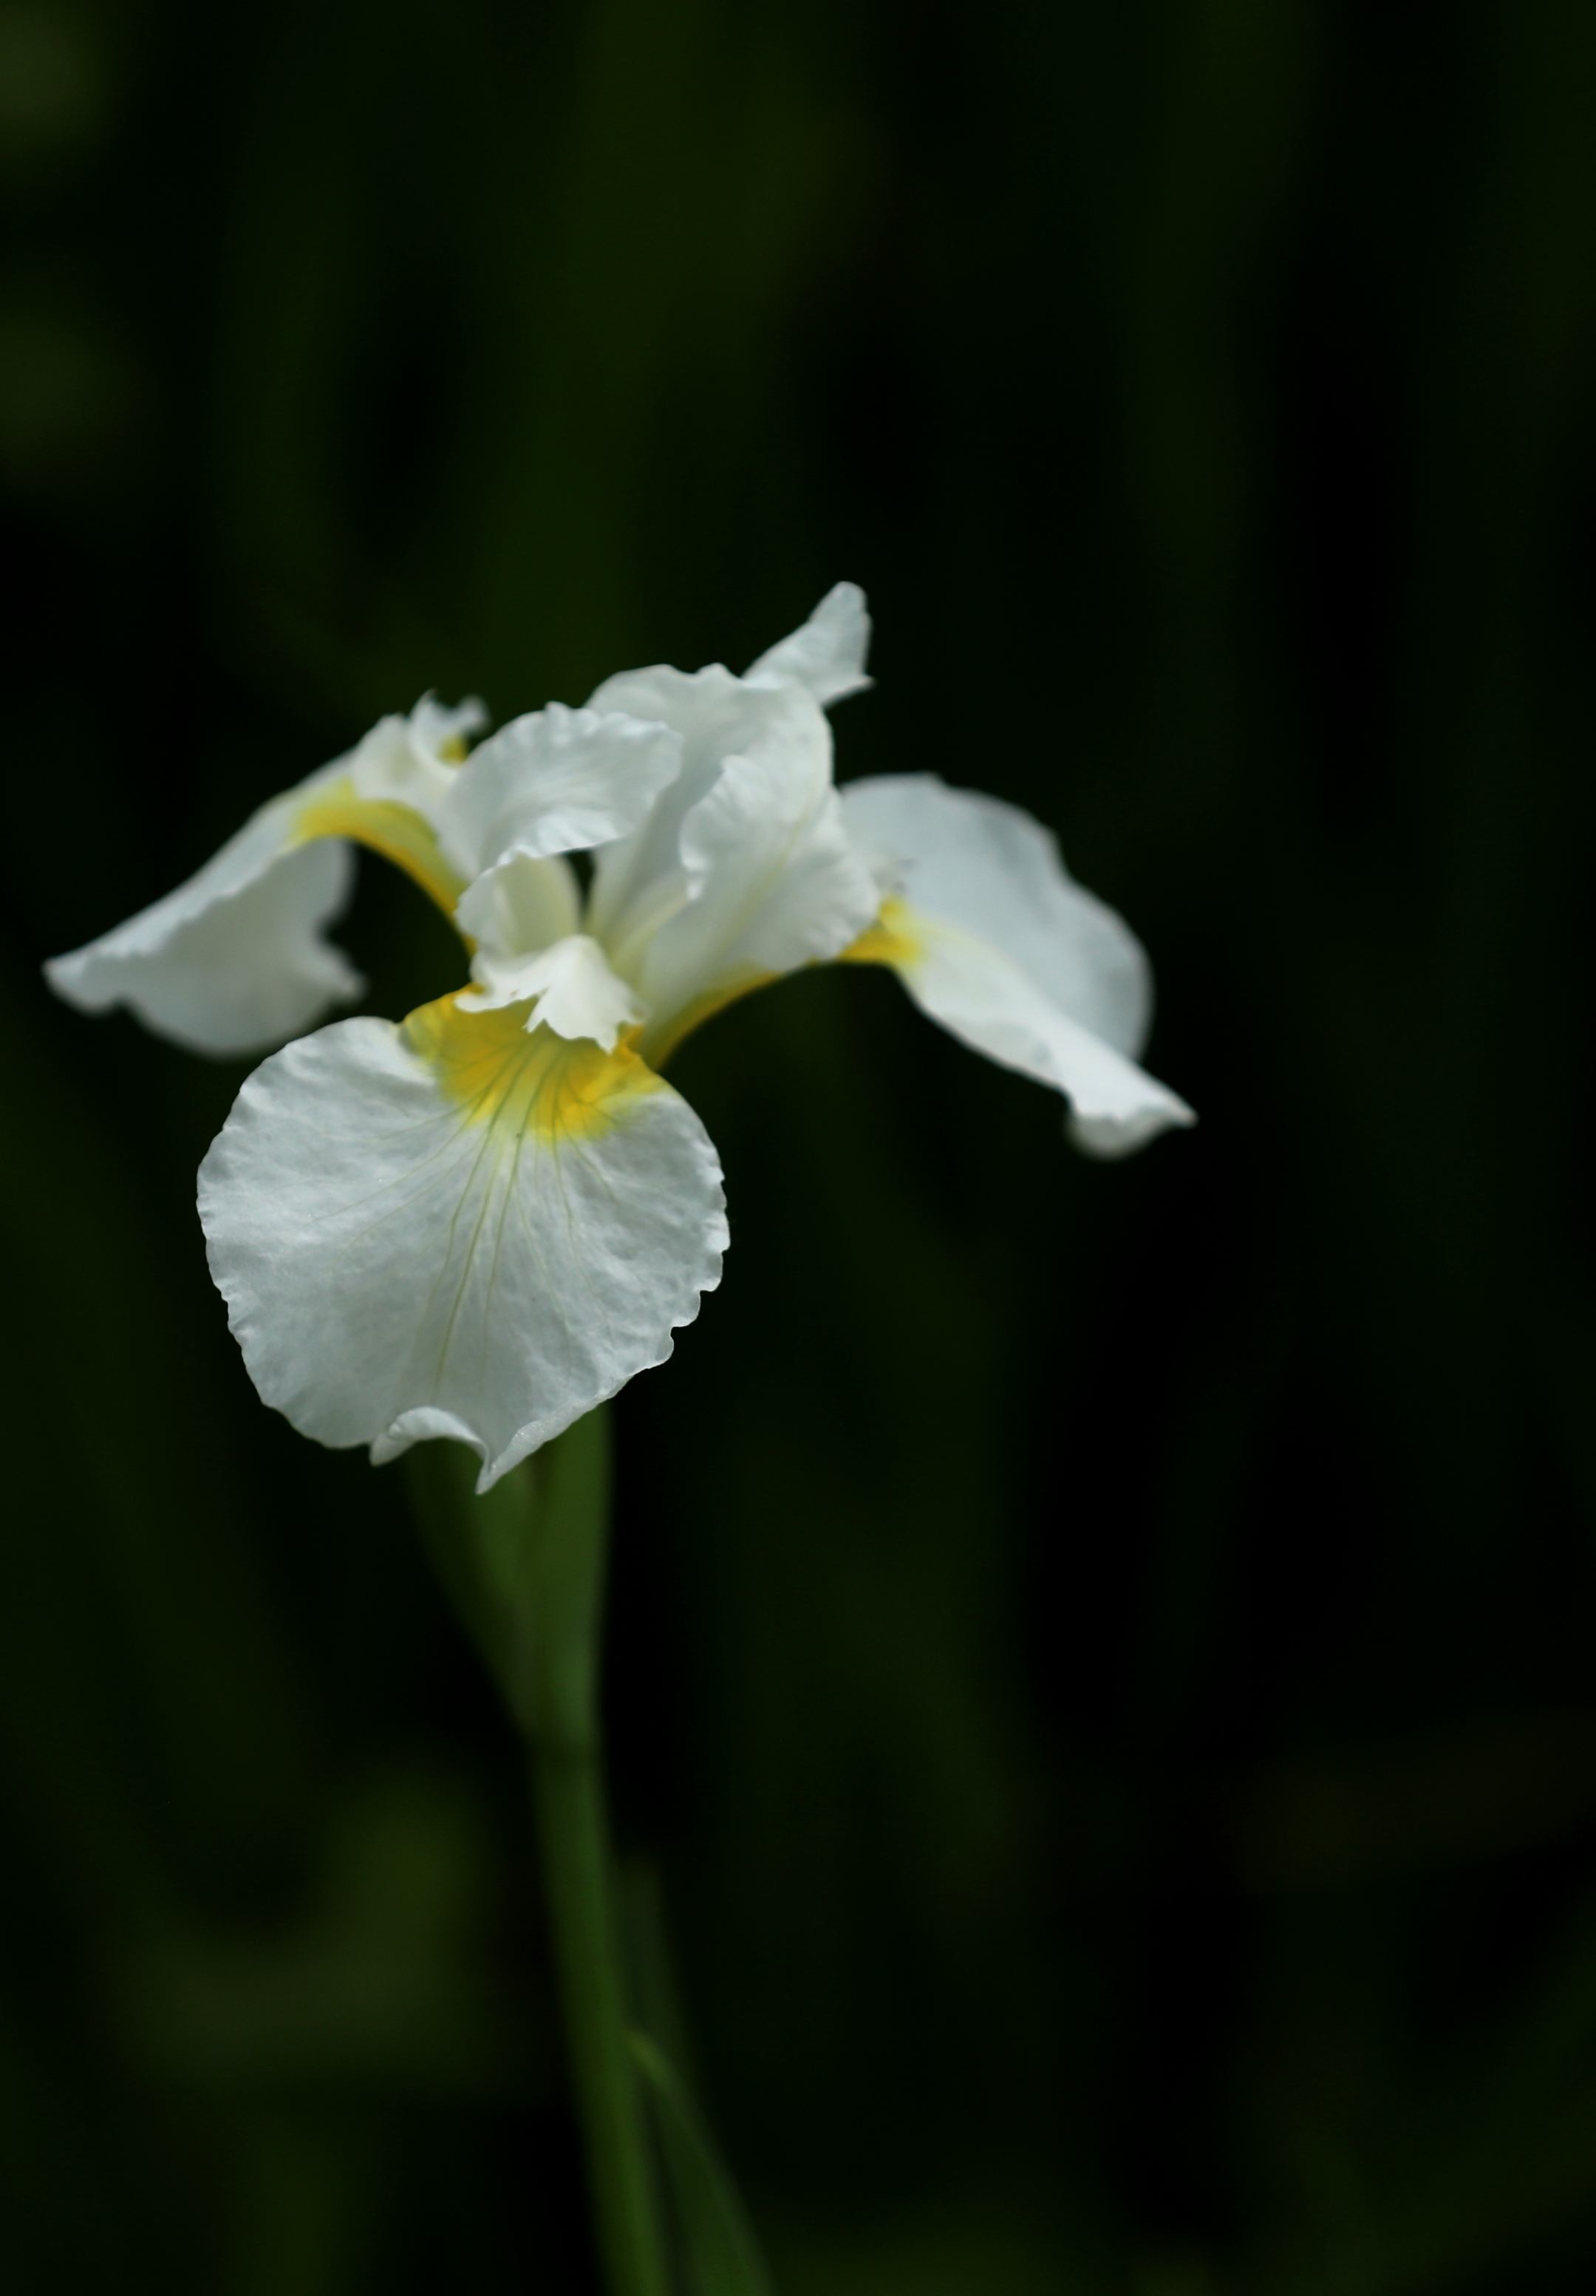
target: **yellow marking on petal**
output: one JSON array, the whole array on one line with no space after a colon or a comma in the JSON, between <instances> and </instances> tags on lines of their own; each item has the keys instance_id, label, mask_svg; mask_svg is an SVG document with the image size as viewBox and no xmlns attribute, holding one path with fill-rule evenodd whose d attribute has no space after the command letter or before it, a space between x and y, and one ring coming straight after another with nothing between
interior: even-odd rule
<instances>
[{"instance_id":1,"label":"yellow marking on petal","mask_svg":"<svg viewBox=\"0 0 1596 2296\"><path fill-rule=\"evenodd\" d=\"M638 1100L663 1088L662 1080L633 1047L637 1031L628 1032L609 1054L590 1039L566 1039L544 1026L526 1030L527 1004L478 1013L460 1011L457 991L411 1013L402 1026L409 1047L437 1073L443 1090L462 1108L473 1124L503 1125L516 1136L529 1131L548 1142L601 1136L624 1119Z\"/></svg>"},{"instance_id":2,"label":"yellow marking on petal","mask_svg":"<svg viewBox=\"0 0 1596 2296\"><path fill-rule=\"evenodd\" d=\"M753 971L707 990L662 1023L645 1025L639 1045L649 1062L660 1069L692 1031L741 996L782 976L773 972ZM876 922L831 961L908 966L923 955L923 944L913 929L909 906L895 898L887 899Z\"/></svg>"},{"instance_id":3,"label":"yellow marking on petal","mask_svg":"<svg viewBox=\"0 0 1596 2296\"><path fill-rule=\"evenodd\" d=\"M324 837L345 837L367 846L407 873L451 919L465 882L446 860L430 824L415 809L393 800L364 800L357 795L352 780L345 778L313 793L299 814L291 841L297 844Z\"/></svg>"},{"instance_id":4,"label":"yellow marking on petal","mask_svg":"<svg viewBox=\"0 0 1596 2296\"><path fill-rule=\"evenodd\" d=\"M902 899L893 896L885 900L876 922L839 954L839 962L872 963L903 968L919 961L924 954L923 943L914 930L912 910Z\"/></svg>"},{"instance_id":5,"label":"yellow marking on petal","mask_svg":"<svg viewBox=\"0 0 1596 2296\"><path fill-rule=\"evenodd\" d=\"M640 1047L651 1065L661 1068L691 1032L731 1004L782 976L767 971L751 971L733 980L705 991L657 1027L646 1025L639 1034Z\"/></svg>"}]
</instances>

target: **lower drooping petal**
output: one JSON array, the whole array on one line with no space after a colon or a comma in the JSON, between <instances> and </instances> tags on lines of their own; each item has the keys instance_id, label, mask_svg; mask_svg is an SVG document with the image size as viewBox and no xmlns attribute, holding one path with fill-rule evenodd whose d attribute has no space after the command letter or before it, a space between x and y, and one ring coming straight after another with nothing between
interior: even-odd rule
<instances>
[{"instance_id":1,"label":"lower drooping petal","mask_svg":"<svg viewBox=\"0 0 1596 2296\"><path fill-rule=\"evenodd\" d=\"M1142 947L1117 915L1068 877L1051 834L1017 808L976 793L950 789L933 775L863 780L841 791L844 816L856 846L884 883L900 888L885 901L880 923L847 953L853 960L888 964L927 1013L976 1050L1063 1092L1071 1103L1070 1136L1088 1152L1109 1157L1128 1152L1169 1127L1194 1121L1187 1104L1135 1064L1150 1009L1150 978Z\"/></svg>"},{"instance_id":2,"label":"lower drooping petal","mask_svg":"<svg viewBox=\"0 0 1596 2296\"><path fill-rule=\"evenodd\" d=\"M323 932L347 903L354 858L342 841L296 842L295 799L280 799L263 809L185 884L83 948L47 962L45 973L57 993L81 1010L96 1013L126 1004L151 1029L191 1050L217 1054L253 1052L310 1025L333 1003L358 993L362 978Z\"/></svg>"},{"instance_id":3,"label":"lower drooping petal","mask_svg":"<svg viewBox=\"0 0 1596 2296\"><path fill-rule=\"evenodd\" d=\"M524 1008L469 1015L449 996L413 1014L402 1027L364 1017L335 1024L285 1047L250 1077L200 1173L200 1204L213 1273L258 1392L303 1432L334 1447L370 1443L379 1462L428 1437L450 1437L472 1446L483 1462L479 1490L672 1349L672 1332L695 1318L701 1293L716 1286L727 1237L719 1165L711 1142L691 1108L634 1054L524 1029Z\"/></svg>"},{"instance_id":4,"label":"lower drooping petal","mask_svg":"<svg viewBox=\"0 0 1596 2296\"><path fill-rule=\"evenodd\" d=\"M349 753L264 805L197 873L172 892L83 948L46 962L45 975L57 993L83 1010L97 1013L125 1004L151 1029L192 1050L217 1054L257 1052L310 1027L331 1004L358 993L362 978L323 933L347 903L353 875L347 840L364 843L408 873L449 914L465 883L442 854L429 811L454 774L434 751L480 722L479 703L447 709L427 698L407 718L384 718Z\"/></svg>"}]
</instances>

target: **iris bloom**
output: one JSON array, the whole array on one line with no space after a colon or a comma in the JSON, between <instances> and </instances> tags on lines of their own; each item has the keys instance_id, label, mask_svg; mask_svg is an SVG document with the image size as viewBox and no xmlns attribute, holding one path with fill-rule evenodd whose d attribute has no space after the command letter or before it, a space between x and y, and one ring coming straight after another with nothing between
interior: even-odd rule
<instances>
[{"instance_id":1,"label":"iris bloom","mask_svg":"<svg viewBox=\"0 0 1596 2296\"><path fill-rule=\"evenodd\" d=\"M1182 1101L1134 1064L1150 1007L1146 958L1122 920L1068 877L1051 834L1014 807L915 775L833 786L828 705L863 687L869 622L857 588L838 585L806 624L739 676L657 667L610 677L579 710L552 703L465 750L484 719L476 702L383 719L349 754L269 803L184 887L47 971L57 991L87 1012L126 1004L155 1030L200 1051L235 1054L294 1037L250 1075L199 1175L210 1265L258 1390L305 1433L336 1447L366 1443L379 1463L430 1437L458 1439L479 1454L482 1490L643 1368L660 1363L718 1277L727 1236L720 1165L703 1125L659 1070L687 1031L742 993L806 964L839 959L890 965L924 1011L970 1046L1060 1091L1080 1145L1114 1155L1191 1116ZM324 932L348 896L354 840L404 867L455 922L470 956L470 984L395 1023L350 1017L299 1036L361 983ZM585 880L566 857L590 853Z\"/></svg>"}]
</instances>

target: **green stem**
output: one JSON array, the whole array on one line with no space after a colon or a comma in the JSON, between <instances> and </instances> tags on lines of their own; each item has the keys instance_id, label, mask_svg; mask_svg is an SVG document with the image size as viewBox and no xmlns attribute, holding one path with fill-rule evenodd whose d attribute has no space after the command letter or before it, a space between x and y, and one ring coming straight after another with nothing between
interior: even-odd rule
<instances>
[{"instance_id":1,"label":"green stem","mask_svg":"<svg viewBox=\"0 0 1596 2296\"><path fill-rule=\"evenodd\" d=\"M641 2087L630 2048L602 1773L598 1696L599 1648L608 1543L610 1467L606 1414L593 1411L479 1500L467 1496L452 1463L443 1444L419 1447L415 1473L420 1510L444 1577L489 1660L528 1738L551 1936L578 2114L583 2130L601 2259L609 2296L668 2296L669 2284Z\"/></svg>"},{"instance_id":2,"label":"green stem","mask_svg":"<svg viewBox=\"0 0 1596 2296\"><path fill-rule=\"evenodd\" d=\"M551 1929L577 2099L584 2132L601 2252L610 2296L666 2296L667 2283L639 2083L627 2040L602 1782L596 1760L557 1747L536 1746L532 1774Z\"/></svg>"}]
</instances>

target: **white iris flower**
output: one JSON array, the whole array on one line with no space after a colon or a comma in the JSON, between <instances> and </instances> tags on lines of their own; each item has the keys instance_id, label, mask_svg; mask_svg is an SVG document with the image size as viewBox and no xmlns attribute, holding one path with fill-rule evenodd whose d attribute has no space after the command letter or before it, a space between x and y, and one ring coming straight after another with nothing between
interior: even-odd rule
<instances>
[{"instance_id":1,"label":"white iris flower","mask_svg":"<svg viewBox=\"0 0 1596 2296\"><path fill-rule=\"evenodd\" d=\"M106 936L47 967L54 988L88 1012L126 1004L160 1034L216 1054L258 1049L305 1029L361 983L323 931L347 898L354 840L404 866L454 919L471 953L471 985L393 1023L347 1018L286 1044L250 1076L200 1172L200 1206L212 1269L258 1390L306 1435L387 1460L423 1438L455 1438L479 1454L482 1489L644 1368L660 1363L718 1277L727 1238L720 1166L704 1127L659 1070L685 1033L738 995L801 966L834 958L889 964L925 1011L969 1045L1065 1094L1076 1141L1102 1154L1130 1150L1191 1111L1134 1063L1150 1014L1149 966L1120 919L1068 877L1051 834L1013 807L917 775L833 787L827 705L862 687L869 625L861 592L846 583L745 675L658 667L611 677L580 710L551 704L464 751L484 718L477 702L383 719L351 753L268 804L188 883ZM586 887L566 856L592 854Z\"/></svg>"}]
</instances>

